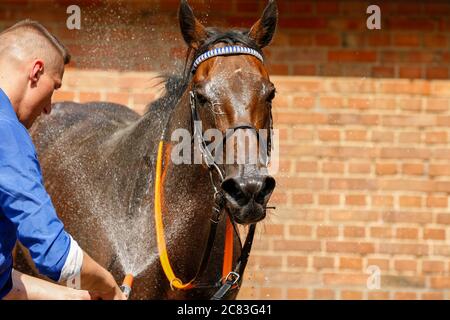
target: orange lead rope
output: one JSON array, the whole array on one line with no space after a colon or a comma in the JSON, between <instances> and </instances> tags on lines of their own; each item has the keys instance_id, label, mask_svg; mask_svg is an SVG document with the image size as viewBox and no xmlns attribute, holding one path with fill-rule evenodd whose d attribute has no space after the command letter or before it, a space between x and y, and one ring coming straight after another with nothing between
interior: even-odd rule
<instances>
[{"instance_id":1,"label":"orange lead rope","mask_svg":"<svg viewBox=\"0 0 450 320\"><path fill-rule=\"evenodd\" d=\"M230 219L227 215L226 222L226 235L225 239L224 256L222 272L222 278L225 279L232 270L233 258L233 227L231 223Z\"/></svg>"},{"instance_id":2,"label":"orange lead rope","mask_svg":"<svg viewBox=\"0 0 450 320\"><path fill-rule=\"evenodd\" d=\"M161 200L162 190L162 180L161 182L163 156L164 146L164 142L161 140L158 147L158 151L156 168L155 189L155 197L154 201L155 213L155 227L160 260L163 269L172 289L188 290L195 287L193 284L195 278L185 284L178 278L176 277L170 264L164 234L164 229L162 215L162 204ZM227 216L225 245L224 252L224 258L222 271L224 279L232 269L233 259L233 228L228 216Z\"/></svg>"}]
</instances>

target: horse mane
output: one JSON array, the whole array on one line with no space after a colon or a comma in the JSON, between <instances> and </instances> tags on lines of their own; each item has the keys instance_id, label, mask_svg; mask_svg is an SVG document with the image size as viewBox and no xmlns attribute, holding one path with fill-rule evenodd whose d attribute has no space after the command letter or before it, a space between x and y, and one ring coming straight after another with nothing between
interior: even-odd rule
<instances>
[{"instance_id":1,"label":"horse mane","mask_svg":"<svg viewBox=\"0 0 450 320\"><path fill-rule=\"evenodd\" d=\"M185 91L192 77L191 71L194 61L201 55L211 49L211 47L218 43L224 43L228 45L234 45L239 44L257 51L263 56L263 53L261 49L249 35L249 29L236 29L225 31L221 31L216 28L207 28L208 37L201 47L194 51L191 47L187 51L186 58L182 75L163 75L162 77L166 92L165 95L150 103L146 108L146 113L153 109L162 110L172 110L175 106Z\"/></svg>"}]
</instances>

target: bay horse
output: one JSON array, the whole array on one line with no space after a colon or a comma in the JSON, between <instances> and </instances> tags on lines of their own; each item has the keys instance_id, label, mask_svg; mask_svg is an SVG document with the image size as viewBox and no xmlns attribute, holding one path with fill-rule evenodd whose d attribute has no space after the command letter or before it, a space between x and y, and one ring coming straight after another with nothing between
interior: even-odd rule
<instances>
[{"instance_id":1,"label":"bay horse","mask_svg":"<svg viewBox=\"0 0 450 320\"><path fill-rule=\"evenodd\" d=\"M242 252L238 232L232 232L227 220L244 225L253 226L265 217L268 202L275 187L275 179L268 174L267 164L224 164L206 163L207 154L201 164L175 164L170 160L171 148L170 134L181 127L195 134L194 120L201 120L203 131L213 127L223 132L227 130L272 129L271 103L276 91L263 62L262 49L270 43L276 29L278 14L276 1L269 1L260 19L248 30L235 29L224 31L203 26L196 18L187 1L182 0L178 12L181 33L189 48L184 73L179 77L169 77L166 82L166 95L150 104L145 114L141 116L124 106L112 103L96 102L81 104L71 102L55 103L51 115L38 119L31 131L44 175L45 185L66 228L86 252L111 272L119 283L127 273L135 273L132 299L209 299L217 292L218 286L184 284L197 276L196 284L216 284L224 275L224 246L234 252L228 262L235 271ZM158 223L152 214L159 209L163 212L160 222L163 226L163 248L157 239ZM178 278L168 276L161 259L161 250L166 250L170 271ZM240 289L232 277L232 288L223 297L234 300ZM214 242L207 240L215 227ZM231 234L232 243L226 240L226 233ZM212 208L216 208L215 222L212 216ZM193 138L192 144L205 144ZM209 250L209 256L204 260L204 253ZM200 266L204 272L198 274Z\"/></svg>"}]
</instances>

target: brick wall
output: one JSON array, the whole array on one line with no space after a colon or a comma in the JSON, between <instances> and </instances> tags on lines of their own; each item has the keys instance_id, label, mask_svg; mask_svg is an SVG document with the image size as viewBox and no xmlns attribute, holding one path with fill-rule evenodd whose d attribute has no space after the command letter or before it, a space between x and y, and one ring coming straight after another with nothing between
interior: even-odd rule
<instances>
[{"instance_id":1,"label":"brick wall","mask_svg":"<svg viewBox=\"0 0 450 320\"><path fill-rule=\"evenodd\" d=\"M326 1L278 0L280 11L280 26L273 44L267 49L268 65L278 90L274 108L274 121L281 134L281 171L277 176L278 186L272 202L277 208L259 228L240 298L270 299L405 299L450 298L450 213L449 206L450 184L450 85L449 76L450 54L450 3L446 1L375 1L382 9L382 31L368 31L365 27L367 1ZM181 66L184 52L177 25L175 0L114 2L98 0L58 1L50 1L4 0L0 3L0 30L25 17L42 21L68 45L74 57L71 67L66 72L62 89L54 95L54 101L68 100L81 101L103 100L121 103L141 112L146 104L159 95L156 72L169 72ZM209 24L250 26L264 6L264 1L248 0L215 1L211 0L191 0L200 17ZM80 3L83 19L81 31L70 31L65 28L66 5ZM368 266L377 266L381 272L381 289L367 289Z\"/></svg>"},{"instance_id":2,"label":"brick wall","mask_svg":"<svg viewBox=\"0 0 450 320\"><path fill-rule=\"evenodd\" d=\"M449 78L450 50L450 2L446 0L423 1L419 0L376 1L324 0L313 1L295 0L278 0L280 12L280 23L274 42L266 52L272 74L289 75L352 76L441 79ZM111 0L5 0L0 2L0 30L22 18L33 18L42 22L68 45L74 55L74 65L80 68L103 68L119 70L130 70L157 71L171 69L174 63L181 65L182 59L174 62L173 57L183 58L185 49L179 33L176 15L178 0L115 1ZM199 18L208 25L250 27L259 16L266 2L259 0L190 0ZM71 4L79 4L82 11L82 27L80 31L69 31L65 26L67 16L66 7ZM370 30L366 29L367 5L377 3L381 7L382 30Z\"/></svg>"},{"instance_id":3,"label":"brick wall","mask_svg":"<svg viewBox=\"0 0 450 320\"><path fill-rule=\"evenodd\" d=\"M450 81L428 80L315 77L292 77L274 76L273 80L279 92L274 105L274 121L281 134L280 148L281 160L280 173L276 176L278 184L272 202L277 208L259 228L240 298L259 299L378 299L404 299L450 298L450 212L449 207L450 185ZM153 73L97 71L70 69L66 73L63 88L54 96L54 101L70 99L76 101L107 100L126 104L140 112L145 104L159 95ZM366 285L368 277L367 267L378 266L381 273L381 290L369 290Z\"/></svg>"}]
</instances>

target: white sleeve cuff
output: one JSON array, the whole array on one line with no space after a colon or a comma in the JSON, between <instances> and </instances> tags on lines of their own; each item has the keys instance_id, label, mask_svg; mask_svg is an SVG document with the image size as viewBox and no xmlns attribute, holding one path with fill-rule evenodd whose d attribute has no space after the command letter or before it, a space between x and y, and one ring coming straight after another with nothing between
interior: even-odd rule
<instances>
[{"instance_id":1,"label":"white sleeve cuff","mask_svg":"<svg viewBox=\"0 0 450 320\"><path fill-rule=\"evenodd\" d=\"M70 240L70 247L68 255L64 265L62 269L60 277L59 282L67 280L67 282L79 275L80 273L83 262L83 250L79 246L77 242L69 234Z\"/></svg>"}]
</instances>

